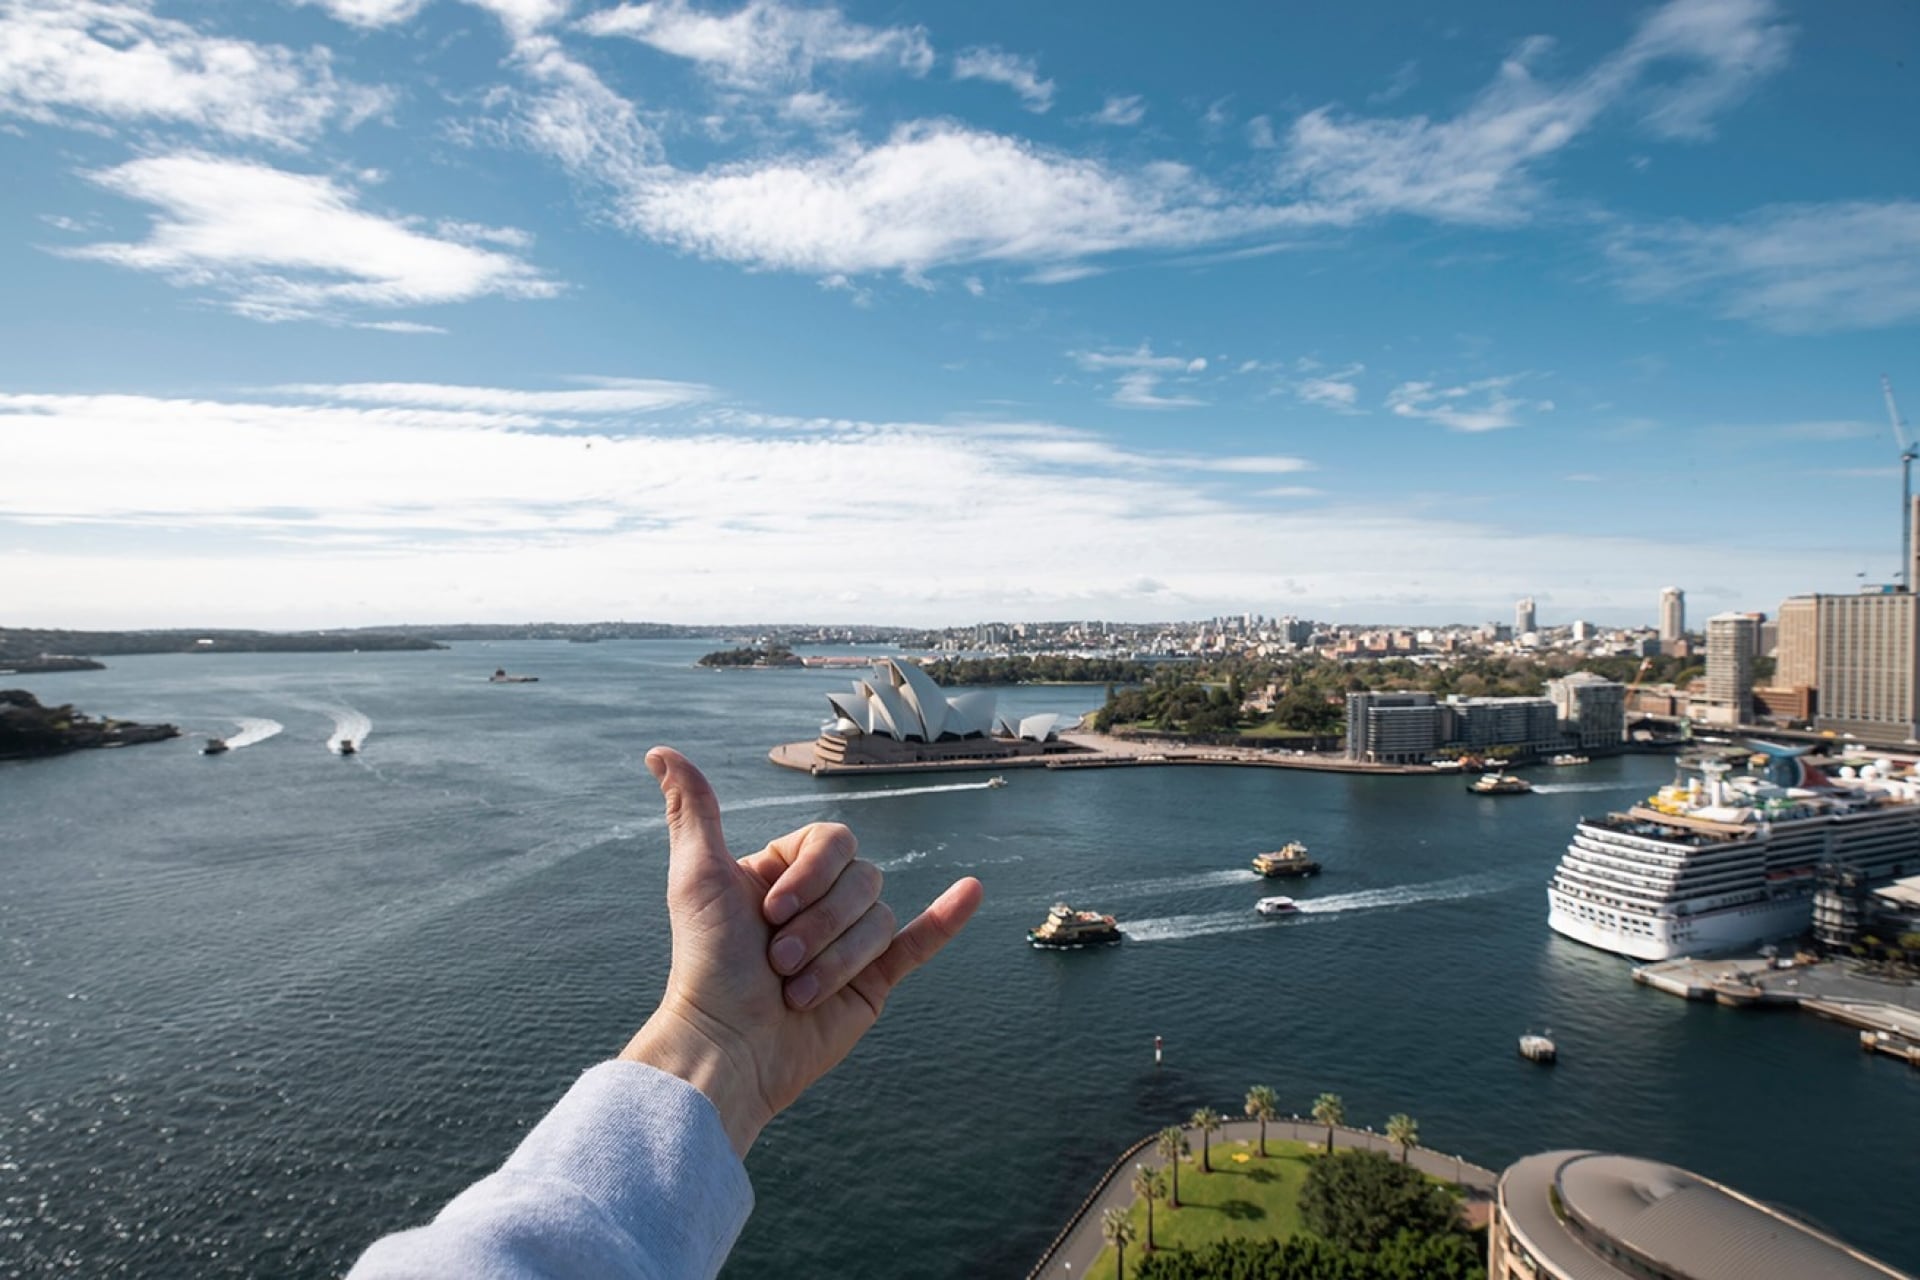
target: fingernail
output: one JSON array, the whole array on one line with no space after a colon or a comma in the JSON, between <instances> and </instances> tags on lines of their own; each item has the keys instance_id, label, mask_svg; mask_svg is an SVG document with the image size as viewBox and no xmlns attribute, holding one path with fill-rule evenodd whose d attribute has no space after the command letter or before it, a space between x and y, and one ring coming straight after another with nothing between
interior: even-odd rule
<instances>
[{"instance_id":1,"label":"fingernail","mask_svg":"<svg viewBox=\"0 0 1920 1280\"><path fill-rule=\"evenodd\" d=\"M786 990L790 1002L797 1007L803 1009L809 1006L818 994L819 983L815 974L809 973L801 976L788 983Z\"/></svg>"},{"instance_id":2,"label":"fingernail","mask_svg":"<svg viewBox=\"0 0 1920 1280\"><path fill-rule=\"evenodd\" d=\"M800 910L800 903L796 895L789 893L783 893L771 899L767 905L767 912L770 922L776 926L786 923Z\"/></svg>"},{"instance_id":3,"label":"fingernail","mask_svg":"<svg viewBox=\"0 0 1920 1280\"><path fill-rule=\"evenodd\" d=\"M804 956L804 944L797 937L787 936L774 941L770 953L772 962L777 971L784 975L789 974L798 968Z\"/></svg>"},{"instance_id":4,"label":"fingernail","mask_svg":"<svg viewBox=\"0 0 1920 1280\"><path fill-rule=\"evenodd\" d=\"M649 752L644 759L645 766L657 781L663 780L666 769L664 759L653 752Z\"/></svg>"}]
</instances>

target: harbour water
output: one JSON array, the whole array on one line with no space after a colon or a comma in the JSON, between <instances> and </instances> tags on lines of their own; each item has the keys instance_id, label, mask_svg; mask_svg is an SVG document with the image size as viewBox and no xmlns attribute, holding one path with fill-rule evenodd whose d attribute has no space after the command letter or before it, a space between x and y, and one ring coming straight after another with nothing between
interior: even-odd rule
<instances>
[{"instance_id":1,"label":"harbour water","mask_svg":"<svg viewBox=\"0 0 1920 1280\"><path fill-rule=\"evenodd\" d=\"M1247 1085L1270 1083L1290 1111L1333 1089L1358 1125L1412 1113L1427 1144L1496 1168L1529 1150L1590 1145L1672 1160L1789 1208L1907 1269L1920 1269L1906 1189L1920 1184L1920 1071L1860 1053L1852 1033L1814 1021L1684 1003L1632 984L1627 963L1550 934L1544 887L1577 815L1633 800L1668 778L1667 760L1631 757L1538 774L1534 796L1473 798L1459 781L1188 767L1018 774L997 790L976 776L820 780L771 767L765 748L812 731L844 673L695 670L699 642L462 645L443 653L122 657L105 671L7 679L51 702L228 737L234 751L203 758L194 739L0 768L0 1274L328 1276L379 1233L420 1220L498 1161L579 1070L616 1049L651 1006L665 974L664 833L640 756L656 741L680 746L713 777L741 851L811 819L848 821L903 911L965 873L985 881L988 901L966 935L904 989L850 1063L769 1128L748 1162L759 1202L728 1275L1020 1275L1119 1148L1204 1103L1236 1113ZM1132 940L1109 950L1039 954L1022 937L1059 898L1119 915ZM1250 856L1299 838L1326 870L1297 888L1299 918L1260 920ZM1016 710L1086 710L1095 689L1003 690ZM1516 1036L1550 1026L1562 1056L1551 1071L1521 1061ZM488 685L495 667L540 675L538 685Z\"/></svg>"}]
</instances>

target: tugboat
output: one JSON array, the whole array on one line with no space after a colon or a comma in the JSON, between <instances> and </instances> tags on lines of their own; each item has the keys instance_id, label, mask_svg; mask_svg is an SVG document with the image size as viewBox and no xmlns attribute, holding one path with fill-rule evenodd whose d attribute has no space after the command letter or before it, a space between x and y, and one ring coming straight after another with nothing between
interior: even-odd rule
<instances>
[{"instance_id":1,"label":"tugboat","mask_svg":"<svg viewBox=\"0 0 1920 1280\"><path fill-rule=\"evenodd\" d=\"M349 756L357 753L357 747L353 739L342 738L338 744L337 753L342 756Z\"/></svg>"},{"instance_id":2,"label":"tugboat","mask_svg":"<svg viewBox=\"0 0 1920 1280\"><path fill-rule=\"evenodd\" d=\"M1305 876L1316 874L1320 869L1320 865L1308 855L1307 846L1295 840L1277 851L1261 853L1252 860L1252 868L1263 877L1271 878Z\"/></svg>"},{"instance_id":3,"label":"tugboat","mask_svg":"<svg viewBox=\"0 0 1920 1280\"><path fill-rule=\"evenodd\" d=\"M1501 795L1530 793L1533 789L1532 784L1520 777L1509 774L1488 773L1483 775L1467 788L1470 792L1480 795Z\"/></svg>"},{"instance_id":4,"label":"tugboat","mask_svg":"<svg viewBox=\"0 0 1920 1280\"><path fill-rule=\"evenodd\" d=\"M229 744L222 738L210 736L200 751L202 755L214 755L224 753L230 750Z\"/></svg>"},{"instance_id":5,"label":"tugboat","mask_svg":"<svg viewBox=\"0 0 1920 1280\"><path fill-rule=\"evenodd\" d=\"M1057 903L1052 907L1046 920L1041 926L1028 932L1029 944L1038 949L1078 949L1084 947L1117 944L1123 939L1114 916L1073 909L1065 903Z\"/></svg>"},{"instance_id":6,"label":"tugboat","mask_svg":"<svg viewBox=\"0 0 1920 1280\"><path fill-rule=\"evenodd\" d=\"M1272 917L1296 914L1301 910L1293 898L1282 896L1260 898L1254 909L1262 916Z\"/></svg>"}]
</instances>

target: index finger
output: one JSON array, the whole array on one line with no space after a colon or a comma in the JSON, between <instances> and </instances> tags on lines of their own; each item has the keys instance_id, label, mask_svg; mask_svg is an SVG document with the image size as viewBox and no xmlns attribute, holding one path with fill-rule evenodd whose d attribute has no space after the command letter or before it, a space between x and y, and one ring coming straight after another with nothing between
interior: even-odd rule
<instances>
[{"instance_id":1,"label":"index finger","mask_svg":"<svg viewBox=\"0 0 1920 1280\"><path fill-rule=\"evenodd\" d=\"M966 877L951 885L913 921L896 935L888 950L870 965L864 974L876 975L883 985L881 998L907 976L929 960L961 931L981 904L985 892L978 878Z\"/></svg>"}]
</instances>

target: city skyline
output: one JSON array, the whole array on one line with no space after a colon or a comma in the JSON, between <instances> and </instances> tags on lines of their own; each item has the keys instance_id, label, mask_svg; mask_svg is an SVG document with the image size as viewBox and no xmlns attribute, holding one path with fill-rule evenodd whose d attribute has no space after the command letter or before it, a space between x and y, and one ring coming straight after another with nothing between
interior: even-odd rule
<instances>
[{"instance_id":1,"label":"city skyline","mask_svg":"<svg viewBox=\"0 0 1920 1280\"><path fill-rule=\"evenodd\" d=\"M1920 405L1920 206L1901 185L1903 56L1920 20L1759 0L1678 0L1587 12L1498 5L1282 16L1249 4L1184 27L1151 10L892 9L866 4L615 4L562 0L296 0L274 5L25 0L0 10L0 147L17 179L0 192L0 261L13 301L0 333L0 623L28 627L284 627L621 618L724 625L769 619L954 627L985 619L1188 620L1247 612L1412 627L1507 618L1529 596L1543 624L1653 625L1661 584L1682 580L1697 618L1898 577L1900 471L1878 379Z\"/></svg>"}]
</instances>

